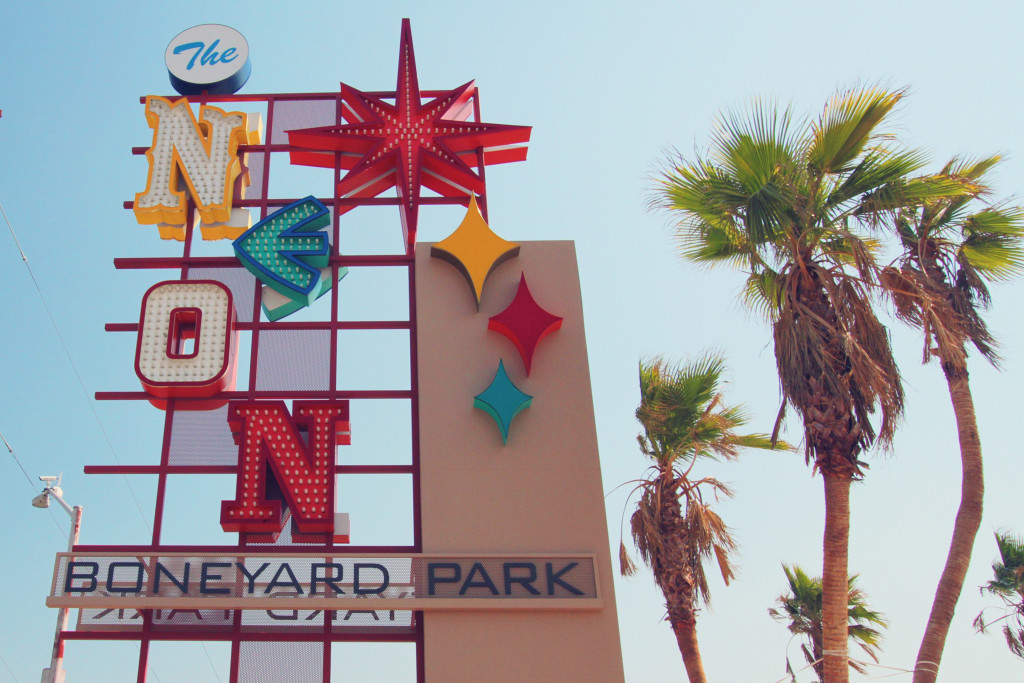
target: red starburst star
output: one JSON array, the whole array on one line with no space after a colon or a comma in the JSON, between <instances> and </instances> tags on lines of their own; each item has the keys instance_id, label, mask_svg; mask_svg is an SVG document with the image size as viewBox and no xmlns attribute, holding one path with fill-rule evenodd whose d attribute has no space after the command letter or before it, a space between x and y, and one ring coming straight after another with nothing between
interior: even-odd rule
<instances>
[{"instance_id":1,"label":"red starburst star","mask_svg":"<svg viewBox=\"0 0 1024 683\"><path fill-rule=\"evenodd\" d=\"M415 64L410 23L403 19L395 105L342 83L343 118L348 124L288 131L291 163L334 169L336 153L340 152L340 166L348 171L338 183L336 191L340 198L372 198L392 187L397 188L406 243L411 251L415 239L421 187L425 187L445 197L466 197L484 192L484 181L467 162L477 163L477 150L482 150L484 164L491 164L525 160L531 127L473 122L467 120L473 112L471 99L476 88L473 81L422 104ZM355 207L343 205L339 211L344 212Z\"/></svg>"}]
</instances>

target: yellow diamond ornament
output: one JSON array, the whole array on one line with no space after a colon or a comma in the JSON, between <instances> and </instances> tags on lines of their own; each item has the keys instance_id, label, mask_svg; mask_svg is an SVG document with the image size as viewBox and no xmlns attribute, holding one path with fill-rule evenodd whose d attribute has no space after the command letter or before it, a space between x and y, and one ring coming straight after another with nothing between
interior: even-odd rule
<instances>
[{"instance_id":1,"label":"yellow diamond ornament","mask_svg":"<svg viewBox=\"0 0 1024 683\"><path fill-rule=\"evenodd\" d=\"M471 196L466 215L456 230L446 238L431 247L431 256L445 260L460 270L467 280L474 295L478 310L486 280L496 267L507 260L519 255L520 245L503 239L494 233L483 218L477 205L475 196Z\"/></svg>"}]
</instances>

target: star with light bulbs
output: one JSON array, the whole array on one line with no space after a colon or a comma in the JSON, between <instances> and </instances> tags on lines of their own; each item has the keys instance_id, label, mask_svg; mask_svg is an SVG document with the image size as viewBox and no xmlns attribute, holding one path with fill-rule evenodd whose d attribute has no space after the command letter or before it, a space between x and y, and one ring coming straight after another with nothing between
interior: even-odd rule
<instances>
[{"instance_id":1,"label":"star with light bulbs","mask_svg":"<svg viewBox=\"0 0 1024 683\"><path fill-rule=\"evenodd\" d=\"M378 97L341 83L344 124L288 131L291 163L334 169L337 156L346 173L338 182L336 193L339 198L373 198L394 186L397 192L407 248L411 251L415 242L421 189L425 187L445 197L463 197L484 192L484 181L471 165L501 163L525 160L531 127L476 122L468 120L474 112L475 83L471 81L423 104L419 87L409 20L403 20L395 103L391 104ZM353 207L343 205L339 210L343 212Z\"/></svg>"}]
</instances>

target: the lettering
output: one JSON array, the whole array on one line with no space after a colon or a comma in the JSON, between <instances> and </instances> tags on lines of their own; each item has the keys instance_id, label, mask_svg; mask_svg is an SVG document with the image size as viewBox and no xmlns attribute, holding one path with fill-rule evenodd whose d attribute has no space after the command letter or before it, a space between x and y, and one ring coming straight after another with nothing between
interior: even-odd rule
<instances>
[{"instance_id":1,"label":"the lettering","mask_svg":"<svg viewBox=\"0 0 1024 683\"><path fill-rule=\"evenodd\" d=\"M269 594L279 587L289 587L293 589L295 594L302 595L303 591L289 564L282 563L271 581L267 586L264 593ZM282 574L287 574L287 580L281 580Z\"/></svg>"},{"instance_id":2,"label":"the lettering","mask_svg":"<svg viewBox=\"0 0 1024 683\"><path fill-rule=\"evenodd\" d=\"M97 577L99 570L99 564L96 562L80 561L69 561L65 576L64 589L64 593L79 592L85 593L95 591L97 586ZM89 583L77 587L73 585L75 580L85 580ZM84 574L78 572L78 568L88 568L90 571Z\"/></svg>"},{"instance_id":3,"label":"the lettering","mask_svg":"<svg viewBox=\"0 0 1024 683\"><path fill-rule=\"evenodd\" d=\"M160 590L160 586L161 574L167 577L173 585L174 585L184 594L188 594L189 590L189 576L190 564L186 562L184 568L182 579L180 581L161 563L157 562L155 566L154 587L154 593L159 594Z\"/></svg>"},{"instance_id":4,"label":"the lettering","mask_svg":"<svg viewBox=\"0 0 1024 683\"><path fill-rule=\"evenodd\" d=\"M505 595L512 595L512 585L516 583L520 585L533 595L539 595L540 591L533 587L532 583L536 580L537 576L536 564L525 562L507 562L503 564L504 590ZM526 576L513 576L513 570L526 570Z\"/></svg>"},{"instance_id":5,"label":"the lettering","mask_svg":"<svg viewBox=\"0 0 1024 683\"><path fill-rule=\"evenodd\" d=\"M372 616L374 621L379 621L376 611L372 610L348 610L343 619L343 621L348 621L353 615L358 614L368 614Z\"/></svg>"},{"instance_id":6,"label":"the lettering","mask_svg":"<svg viewBox=\"0 0 1024 683\"><path fill-rule=\"evenodd\" d=\"M149 289L143 298L136 350L135 370L146 392L157 398L152 401L157 407L166 408L166 398L206 398L234 388L237 365L235 361L237 338L233 300L230 290L220 282L200 280L162 281ZM225 401L215 399L210 401L191 401L189 407L193 409L212 409L223 405Z\"/></svg>"},{"instance_id":7,"label":"the lettering","mask_svg":"<svg viewBox=\"0 0 1024 683\"><path fill-rule=\"evenodd\" d=\"M137 593L141 592L143 583L144 565L140 562L112 562L108 567L106 585L107 592L116 593ZM119 568L129 568L135 570L134 585L130 584L126 585L116 580L115 575Z\"/></svg>"},{"instance_id":8,"label":"the lettering","mask_svg":"<svg viewBox=\"0 0 1024 683\"><path fill-rule=\"evenodd\" d=\"M388 571L383 565L375 563L355 563L353 569L353 592L358 595L373 594L381 594L388 588L390 579ZM377 586L367 587L363 587L361 579L361 571L370 569L380 573L380 577Z\"/></svg>"},{"instance_id":9,"label":"the lettering","mask_svg":"<svg viewBox=\"0 0 1024 683\"><path fill-rule=\"evenodd\" d=\"M348 597L395 600L404 598L475 599L505 596L516 598L540 597L561 598L575 596L596 598L592 575L588 571L574 572L580 564L580 560L453 558L424 562L425 571L414 570L410 584L391 585L393 567L384 560L334 558L340 561L294 563L283 559L239 558L235 562L217 561L225 558L214 556L207 561L167 558L147 563L119 558L100 558L100 562L79 559L66 561L57 595L98 593L112 599L140 597L194 597L220 595L240 598L247 595L283 598L327 599ZM191 578L197 575L198 592L193 594ZM296 611L294 600L282 613ZM311 610L298 608L305 617ZM108 609L92 619L111 613ZM361 610L369 615L372 609Z\"/></svg>"},{"instance_id":10,"label":"the lettering","mask_svg":"<svg viewBox=\"0 0 1024 683\"><path fill-rule=\"evenodd\" d=\"M247 569L244 564L239 562L235 564L248 581L248 587L247 592L251 594L255 592L255 582L257 577L269 566L269 562L264 562L254 573L250 573Z\"/></svg>"},{"instance_id":11,"label":"the lettering","mask_svg":"<svg viewBox=\"0 0 1024 683\"><path fill-rule=\"evenodd\" d=\"M335 563L313 563L311 567L310 594L314 596L317 592L317 585L321 583L331 588L335 594L344 594L344 590L335 582L341 581L343 577L343 565ZM331 575L327 576L326 574L322 577L318 575L318 570L331 568Z\"/></svg>"},{"instance_id":12,"label":"the lettering","mask_svg":"<svg viewBox=\"0 0 1024 683\"><path fill-rule=\"evenodd\" d=\"M463 595L472 588L486 588L494 595L499 595L498 590L494 584L486 570L480 562L475 562L472 566L464 582L459 591L459 595ZM474 580L474 576L479 576L480 579Z\"/></svg>"},{"instance_id":13,"label":"the lettering","mask_svg":"<svg viewBox=\"0 0 1024 683\"><path fill-rule=\"evenodd\" d=\"M228 568L232 566L231 563L212 562L205 562L201 565L200 588L200 594L227 594L231 593L231 588L216 588L208 586L210 582L223 581L225 577L220 574L216 574L211 570L222 568Z\"/></svg>"},{"instance_id":14,"label":"the lettering","mask_svg":"<svg viewBox=\"0 0 1024 683\"><path fill-rule=\"evenodd\" d=\"M239 470L236 482L236 499L222 502L221 523L223 530L251 533L278 533L283 529L284 519L282 501L267 498L269 470L300 532L312 534L334 532L334 468L336 445L349 443L348 401L294 402L294 419L282 401L237 401L230 404L228 419L239 445Z\"/></svg>"},{"instance_id":15,"label":"the lettering","mask_svg":"<svg viewBox=\"0 0 1024 683\"><path fill-rule=\"evenodd\" d=\"M216 49L221 40L217 39L207 47L203 42L193 42L180 45L174 48L173 54L178 55L190 50L194 51L186 66L186 70L191 70L195 65L197 59L199 59L201 65L215 65L218 63L229 63L237 57L236 52L236 48L232 47L225 49L222 53L218 53Z\"/></svg>"},{"instance_id":16,"label":"the lettering","mask_svg":"<svg viewBox=\"0 0 1024 683\"><path fill-rule=\"evenodd\" d=\"M203 222L209 224L230 221L235 181L241 173L238 147L249 142L247 115L236 111L229 113L212 106L202 106L197 120L187 99L182 98L173 102L161 97L148 97L146 108L147 122L154 132L152 144L146 155L149 163L146 189L135 196L134 211L138 222L142 224L168 224L161 228L161 238L184 240L187 214L186 191L193 200Z\"/></svg>"},{"instance_id":17,"label":"the lettering","mask_svg":"<svg viewBox=\"0 0 1024 683\"><path fill-rule=\"evenodd\" d=\"M433 597L436 593L436 588L438 584L451 584L460 582L462 572L461 567L458 563L432 562L428 564L427 572L428 576L428 595ZM439 572L446 571L451 572L447 576Z\"/></svg>"},{"instance_id":18,"label":"the lettering","mask_svg":"<svg viewBox=\"0 0 1024 683\"><path fill-rule=\"evenodd\" d=\"M547 590L548 595L554 595L556 584L575 595L583 595L584 593L576 587L561 579L561 577L577 566L578 562L571 562L556 573L553 569L553 563L547 561L546 566Z\"/></svg>"}]
</instances>

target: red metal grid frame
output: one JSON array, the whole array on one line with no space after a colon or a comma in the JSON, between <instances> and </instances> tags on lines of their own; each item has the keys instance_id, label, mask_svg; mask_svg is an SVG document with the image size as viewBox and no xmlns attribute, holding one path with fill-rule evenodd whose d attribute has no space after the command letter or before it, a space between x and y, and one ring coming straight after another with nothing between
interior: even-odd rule
<instances>
[{"instance_id":1,"label":"red metal grid frame","mask_svg":"<svg viewBox=\"0 0 1024 683\"><path fill-rule=\"evenodd\" d=\"M320 200L332 209L332 253L329 263L331 268L406 267L408 288L408 320L339 321L339 285L331 288L330 320L317 322L266 322L261 320L260 283L255 281L251 320L236 323L237 330L251 332L250 368L247 388L219 394L224 399L407 399L410 403L411 437L411 461L409 465L335 465L335 474L410 474L412 479L413 539L412 546L356 545L336 546L328 533L323 542L273 546L258 544L262 552L311 551L321 547L335 553L400 552L421 553L420 468L415 255L410 244L403 255L340 255L340 206L400 206L398 197L377 197L366 199L344 199L334 196ZM322 633L253 632L251 625L242 633L242 611L235 611L232 629L190 630L154 628L151 611L144 610L141 631L61 631L60 640L134 640L139 642L138 683L145 682L151 641L231 641L230 683L238 683L241 642L323 642L323 683L331 681L331 642L415 642L417 682L425 681L423 612L413 612L411 633L347 633L332 629L332 611L324 611ZM256 390L261 330L330 330L329 390L320 391ZM388 330L409 330L410 381L408 390L339 390L337 372L339 330ZM236 546L165 545L161 541L167 480L171 474L236 474L237 466L209 465L171 465L169 461L172 424L176 410L185 408L192 399L167 399L159 465L86 465L85 474L145 474L158 476L151 543L131 546L76 545L74 550L152 552L166 551L217 551L255 546L241 533ZM261 144L239 146L239 152L263 156L262 188L257 198L238 201L235 206L259 210L261 219L268 215L270 207L290 203L297 198L268 197L272 153L289 152L290 144L272 143L275 105L287 101L335 101L335 122L341 122L341 92L202 96L189 99L192 104L259 102L266 105L265 137ZM178 269L181 279L187 279L191 267L243 268L235 257L204 257L191 255L195 207L189 196L186 227L181 257L119 258L113 262L116 269ZM151 396L143 391L97 391L96 400L129 401L150 400ZM426 196L419 201L423 206L467 204L458 198ZM139 323L107 323L107 332L137 332ZM475 88L472 96L474 121L481 121L479 91ZM485 183L483 148L476 152L476 171ZM339 154L335 154L333 188L343 176ZM487 218L486 189L477 199L482 215ZM368 94L394 101L395 91L377 91ZM428 100L448 91L424 91L420 95ZM147 147L132 147L132 154L145 154ZM127 201L123 207L132 210L133 202Z\"/></svg>"}]
</instances>

